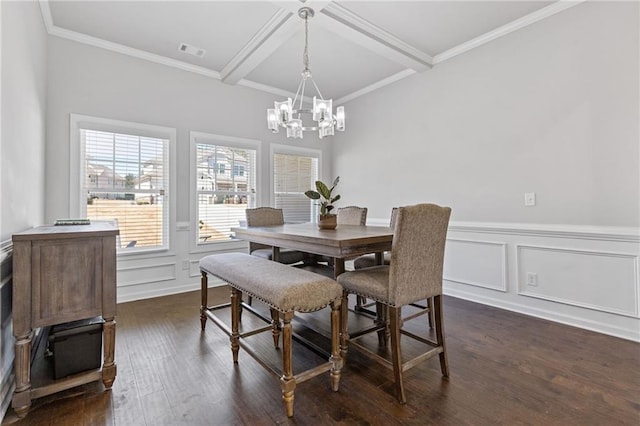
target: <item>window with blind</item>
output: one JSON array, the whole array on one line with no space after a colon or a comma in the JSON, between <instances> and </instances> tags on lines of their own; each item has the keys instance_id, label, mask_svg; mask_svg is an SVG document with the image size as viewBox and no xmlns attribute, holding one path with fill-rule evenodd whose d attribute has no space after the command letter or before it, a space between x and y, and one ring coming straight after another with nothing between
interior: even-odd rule
<instances>
[{"instance_id":1,"label":"window with blind","mask_svg":"<svg viewBox=\"0 0 640 426\"><path fill-rule=\"evenodd\" d=\"M307 156L275 153L273 157L273 173L275 204L275 208L282 208L285 222L293 223L300 222L312 222L317 215L317 206L314 202L304 195L304 192L315 187L315 182L318 178L318 158Z\"/></svg>"},{"instance_id":2,"label":"window with blind","mask_svg":"<svg viewBox=\"0 0 640 426\"><path fill-rule=\"evenodd\" d=\"M197 219L198 223L197 244L205 244L230 241L232 237L231 227L239 226L241 221L245 221L245 210L256 206L256 170L257 150L237 146L231 143L230 138L221 138L217 140L212 136L211 141L206 137L195 137L195 157L196 171L195 175Z\"/></svg>"},{"instance_id":3,"label":"window with blind","mask_svg":"<svg viewBox=\"0 0 640 426\"><path fill-rule=\"evenodd\" d=\"M167 199L169 186L169 139L164 139L137 135L80 128L80 140L82 156L80 173L83 198L81 215L93 220L104 220L117 221L120 230L118 250L134 251L140 249L168 249L169 212Z\"/></svg>"}]
</instances>

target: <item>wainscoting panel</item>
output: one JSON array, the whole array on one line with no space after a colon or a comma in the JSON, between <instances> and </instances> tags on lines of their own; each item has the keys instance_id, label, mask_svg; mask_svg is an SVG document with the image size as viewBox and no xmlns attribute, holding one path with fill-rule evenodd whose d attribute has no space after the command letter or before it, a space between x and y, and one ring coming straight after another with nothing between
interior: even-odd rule
<instances>
[{"instance_id":1,"label":"wainscoting panel","mask_svg":"<svg viewBox=\"0 0 640 426\"><path fill-rule=\"evenodd\" d=\"M639 312L638 289L638 255L538 246L517 245L518 290L519 294L611 313L638 317ZM527 275L535 274L535 283L528 283Z\"/></svg>"},{"instance_id":2,"label":"wainscoting panel","mask_svg":"<svg viewBox=\"0 0 640 426\"><path fill-rule=\"evenodd\" d=\"M117 277L118 287L136 286L137 285L151 283L174 280L176 279L176 268L177 266L175 261L165 261L161 262L147 263L140 265L122 266L118 265Z\"/></svg>"},{"instance_id":3,"label":"wainscoting panel","mask_svg":"<svg viewBox=\"0 0 640 426\"><path fill-rule=\"evenodd\" d=\"M444 286L445 294L566 324L596 331L640 342L640 229L630 228L558 225L462 222L452 222L449 227L445 257Z\"/></svg>"},{"instance_id":4,"label":"wainscoting panel","mask_svg":"<svg viewBox=\"0 0 640 426\"><path fill-rule=\"evenodd\" d=\"M506 244L499 242L493 242L459 239L450 238L446 241L444 275L446 280L459 283L506 292L507 288L507 263Z\"/></svg>"}]
</instances>

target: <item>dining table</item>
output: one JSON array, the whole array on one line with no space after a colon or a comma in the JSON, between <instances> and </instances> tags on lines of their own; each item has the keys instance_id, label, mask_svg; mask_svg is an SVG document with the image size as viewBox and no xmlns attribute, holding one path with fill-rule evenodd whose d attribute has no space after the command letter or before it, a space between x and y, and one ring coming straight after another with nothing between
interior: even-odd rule
<instances>
[{"instance_id":1,"label":"dining table","mask_svg":"<svg viewBox=\"0 0 640 426\"><path fill-rule=\"evenodd\" d=\"M382 264L383 253L392 249L393 231L390 227L380 226L339 225L334 229L320 229L316 223L286 223L281 225L257 227L240 226L231 229L235 234L235 238L271 246L273 250L273 260L278 260L280 248L292 249L330 257L334 259L333 274L335 278L345 271L345 260L361 255L375 253L377 264Z\"/></svg>"}]
</instances>

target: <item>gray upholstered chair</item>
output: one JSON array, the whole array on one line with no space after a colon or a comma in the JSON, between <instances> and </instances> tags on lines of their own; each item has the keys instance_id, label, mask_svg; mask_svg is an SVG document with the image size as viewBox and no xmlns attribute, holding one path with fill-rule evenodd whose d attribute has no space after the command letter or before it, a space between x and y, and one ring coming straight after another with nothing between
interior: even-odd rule
<instances>
[{"instance_id":1,"label":"gray upholstered chair","mask_svg":"<svg viewBox=\"0 0 640 426\"><path fill-rule=\"evenodd\" d=\"M366 207L348 206L349 207L337 208L337 225L358 225L362 226L366 225L367 213L368 209Z\"/></svg>"},{"instance_id":2,"label":"gray upholstered chair","mask_svg":"<svg viewBox=\"0 0 640 426\"><path fill-rule=\"evenodd\" d=\"M360 269L377 265L376 264L375 255L373 254L358 256L354 261L354 269ZM397 213L397 207L393 207L391 212L390 227L393 229L395 225L395 217ZM390 252L385 252L384 255L383 264L389 265L391 256L390 257Z\"/></svg>"},{"instance_id":3,"label":"gray upholstered chair","mask_svg":"<svg viewBox=\"0 0 640 426\"><path fill-rule=\"evenodd\" d=\"M254 208L246 209L247 227L272 226L284 224L284 218L282 209L267 207ZM296 250L281 248L279 255L279 262L286 264L294 264L302 261L305 257L305 253ZM250 242L249 249L250 254L267 259L272 260L273 255L271 246Z\"/></svg>"},{"instance_id":4,"label":"gray upholstered chair","mask_svg":"<svg viewBox=\"0 0 640 426\"><path fill-rule=\"evenodd\" d=\"M337 222L338 226L343 225L366 226L367 213L368 209L366 207L348 206L349 207L337 208ZM333 267L333 258L326 256L316 256L312 258L316 262L326 262L328 266ZM324 274L332 273L332 270L327 272L319 272Z\"/></svg>"},{"instance_id":5,"label":"gray upholstered chair","mask_svg":"<svg viewBox=\"0 0 640 426\"><path fill-rule=\"evenodd\" d=\"M348 343L371 355L394 372L398 400L402 403L407 402L403 382L403 372L423 360L439 354L442 376L449 377L448 364L444 338L442 292L444 252L446 237L451 209L431 204L420 204L413 206L399 208L397 213L391 254L390 265L380 265L343 273L336 279L343 287L343 300L341 309L342 321L342 356L346 356ZM433 298L435 311L435 341L420 337L403 329L402 307L428 298ZM375 326L349 334L347 329L348 315L347 299L349 294L356 294L376 301L380 315ZM391 338L391 361L380 356L380 350L374 351L358 343L357 338L377 330L380 343L386 345L388 331ZM415 339L428 346L428 350L410 360L403 361L401 346L401 335Z\"/></svg>"}]
</instances>

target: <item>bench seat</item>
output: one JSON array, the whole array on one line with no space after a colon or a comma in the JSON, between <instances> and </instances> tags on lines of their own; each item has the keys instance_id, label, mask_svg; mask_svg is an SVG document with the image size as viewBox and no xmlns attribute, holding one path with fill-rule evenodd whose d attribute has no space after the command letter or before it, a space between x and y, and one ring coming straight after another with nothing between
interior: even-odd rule
<instances>
[{"instance_id":1,"label":"bench seat","mask_svg":"<svg viewBox=\"0 0 640 426\"><path fill-rule=\"evenodd\" d=\"M330 371L331 385L333 391L337 391L343 362L340 353L339 341L342 288L335 280L307 271L243 253L225 253L206 256L200 260L201 280L201 327L204 332L207 319L211 320L231 337L231 346L234 364L238 362L238 354L240 346L263 366L280 378L282 394L287 416L293 417L294 391L296 384L310 379L326 371ZM331 306L331 355L327 363L293 375L292 358L292 330L291 323L295 312L313 312L319 310L329 305ZM260 355L244 342L243 338L268 330L272 331L275 349L278 348L280 329L282 333L282 352L283 366L282 371L276 371L260 360ZM243 293L262 301L270 307L271 315L271 326L239 333L239 325ZM211 307L207 305L208 282L208 274L215 276L228 283L231 288L231 329L212 312L219 307Z\"/></svg>"}]
</instances>

